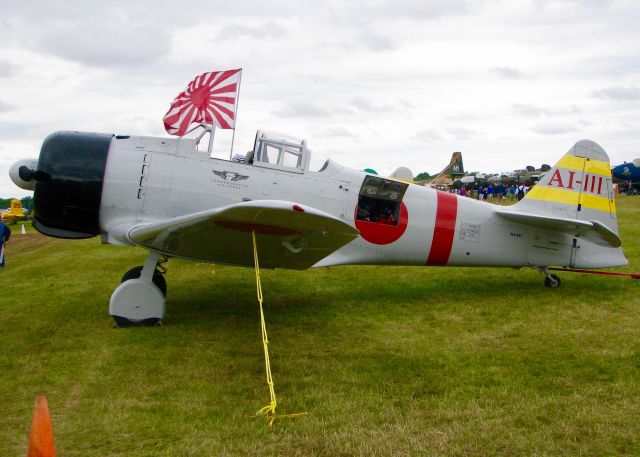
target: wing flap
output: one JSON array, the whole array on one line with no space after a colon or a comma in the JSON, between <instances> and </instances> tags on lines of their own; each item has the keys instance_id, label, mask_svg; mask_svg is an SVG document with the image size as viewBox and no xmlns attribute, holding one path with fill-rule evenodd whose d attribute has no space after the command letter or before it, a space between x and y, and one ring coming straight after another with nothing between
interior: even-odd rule
<instances>
[{"instance_id":1,"label":"wing flap","mask_svg":"<svg viewBox=\"0 0 640 457\"><path fill-rule=\"evenodd\" d=\"M316 209L291 202L266 200L243 203L146 224L131 228L126 235L127 239L136 244L168 255L203 261L245 266L253 266L253 251L251 233L255 230L258 247L260 264L266 268L306 269L354 239L360 234L356 229L339 219Z\"/></svg>"},{"instance_id":2,"label":"wing flap","mask_svg":"<svg viewBox=\"0 0 640 457\"><path fill-rule=\"evenodd\" d=\"M499 216L527 225L552 229L567 233L575 237L586 239L600 245L610 247L617 247L621 246L621 241L618 235L612 230L600 222L596 221L589 221L558 217L529 213L521 211L500 208L496 211Z\"/></svg>"}]
</instances>

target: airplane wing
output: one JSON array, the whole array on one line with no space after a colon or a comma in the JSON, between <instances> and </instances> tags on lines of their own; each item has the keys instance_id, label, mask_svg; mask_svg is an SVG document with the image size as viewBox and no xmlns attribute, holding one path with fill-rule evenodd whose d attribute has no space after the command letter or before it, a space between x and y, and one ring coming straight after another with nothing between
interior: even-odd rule
<instances>
[{"instance_id":1,"label":"airplane wing","mask_svg":"<svg viewBox=\"0 0 640 457\"><path fill-rule=\"evenodd\" d=\"M589 240L599 245L610 247L617 247L621 246L621 241L619 237L616 233L600 222L596 221L589 221L558 217L535 214L514 210L500 208L496 211L499 216L524 224L539 227L543 227L552 229L567 233L573 236Z\"/></svg>"},{"instance_id":2,"label":"airplane wing","mask_svg":"<svg viewBox=\"0 0 640 457\"><path fill-rule=\"evenodd\" d=\"M284 201L261 200L241 203L155 222L120 225L114 228L114 236L167 255L195 260L243 266L254 266L253 256L252 231L256 232L260 265L266 268L306 269L359 236L359 231L336 217L307 206Z\"/></svg>"}]
</instances>

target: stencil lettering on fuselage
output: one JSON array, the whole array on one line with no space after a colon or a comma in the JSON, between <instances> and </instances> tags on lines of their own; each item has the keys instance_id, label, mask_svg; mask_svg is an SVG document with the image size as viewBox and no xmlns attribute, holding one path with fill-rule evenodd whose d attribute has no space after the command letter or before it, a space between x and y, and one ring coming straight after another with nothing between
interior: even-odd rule
<instances>
[{"instance_id":1,"label":"stencil lettering on fuselage","mask_svg":"<svg viewBox=\"0 0 640 457\"><path fill-rule=\"evenodd\" d=\"M464 222L460 224L459 238L461 241L465 241L475 243L479 243L480 239L481 225L479 224L465 223Z\"/></svg>"}]
</instances>

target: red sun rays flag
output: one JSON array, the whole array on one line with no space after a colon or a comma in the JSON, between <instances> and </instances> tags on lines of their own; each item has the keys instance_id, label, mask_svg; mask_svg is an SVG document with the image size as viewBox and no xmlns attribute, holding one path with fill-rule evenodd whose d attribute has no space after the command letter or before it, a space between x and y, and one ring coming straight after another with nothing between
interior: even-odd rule
<instances>
[{"instance_id":1,"label":"red sun rays flag","mask_svg":"<svg viewBox=\"0 0 640 457\"><path fill-rule=\"evenodd\" d=\"M212 124L222 129L235 129L235 116L237 97L241 74L241 69L203 73L190 82L184 91L179 94L173 101L169 110L163 118L165 129L169 134L180 136L184 135L192 124L199 123Z\"/></svg>"}]
</instances>

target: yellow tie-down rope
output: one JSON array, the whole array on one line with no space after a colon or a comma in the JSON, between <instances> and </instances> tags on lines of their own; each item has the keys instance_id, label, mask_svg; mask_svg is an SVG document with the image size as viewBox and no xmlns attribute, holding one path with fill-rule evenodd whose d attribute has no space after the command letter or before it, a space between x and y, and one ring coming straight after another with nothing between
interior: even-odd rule
<instances>
[{"instance_id":1,"label":"yellow tie-down rope","mask_svg":"<svg viewBox=\"0 0 640 457\"><path fill-rule=\"evenodd\" d=\"M260 310L262 339L264 351L266 376L270 394L270 403L256 412L256 417L261 416L265 416L270 427L272 427L276 418L289 418L307 415L307 412L282 415L276 415L276 409L277 403L271 369L268 348L268 340L265 320L263 308L263 295L261 285L259 263L255 231L252 231L253 246L256 280L257 294Z\"/></svg>"}]
</instances>

